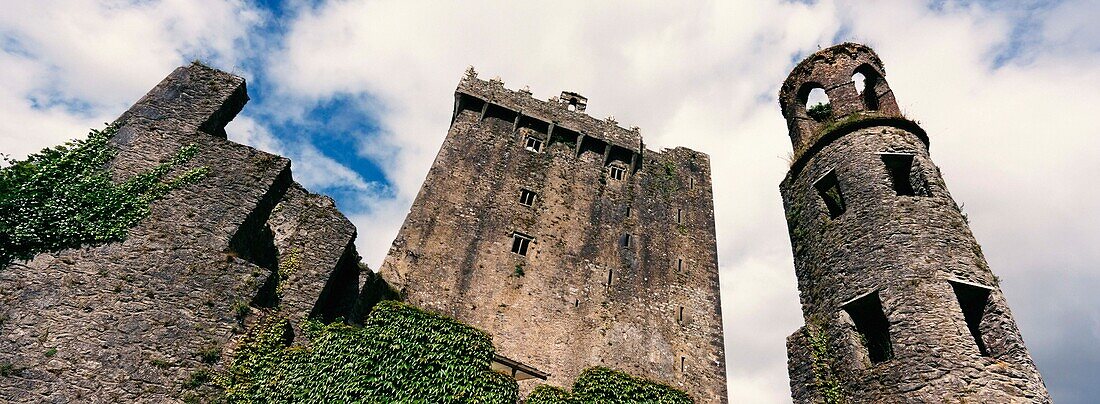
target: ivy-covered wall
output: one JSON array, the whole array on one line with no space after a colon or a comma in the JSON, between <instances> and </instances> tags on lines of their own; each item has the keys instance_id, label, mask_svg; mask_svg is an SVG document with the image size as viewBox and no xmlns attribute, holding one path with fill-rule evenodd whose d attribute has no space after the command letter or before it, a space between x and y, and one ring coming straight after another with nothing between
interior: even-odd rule
<instances>
[{"instance_id":1,"label":"ivy-covered wall","mask_svg":"<svg viewBox=\"0 0 1100 404\"><path fill-rule=\"evenodd\" d=\"M695 402L685 393L672 387L630 375L624 372L601 367L594 367L585 370L574 382L572 392L548 385L538 386L525 400L525 404L614 404L641 403L686 404Z\"/></svg>"},{"instance_id":2,"label":"ivy-covered wall","mask_svg":"<svg viewBox=\"0 0 1100 404\"><path fill-rule=\"evenodd\" d=\"M70 141L62 145L45 149L22 160L4 158L5 166L0 169L0 269L14 261L30 259L36 254L125 239L127 232L149 213L149 204L173 189L199 180L207 174L207 167L194 168L167 180L163 179L173 168L190 160L199 150L194 144L181 148L172 159L117 184L113 182L107 167L118 152L107 142L117 132L118 126L108 125L105 129L91 131L86 139Z\"/></svg>"},{"instance_id":3,"label":"ivy-covered wall","mask_svg":"<svg viewBox=\"0 0 1100 404\"><path fill-rule=\"evenodd\" d=\"M227 374L219 379L229 402L349 402L372 403L513 403L517 401L517 383L509 377L490 371L490 365L494 351L490 337L483 332L444 316L427 312L409 305L393 301L382 301L367 316L361 328L337 322L328 324L308 320L302 328L307 335L308 345L291 345L290 324L283 318L272 318L252 330L239 347Z\"/></svg>"}]
</instances>

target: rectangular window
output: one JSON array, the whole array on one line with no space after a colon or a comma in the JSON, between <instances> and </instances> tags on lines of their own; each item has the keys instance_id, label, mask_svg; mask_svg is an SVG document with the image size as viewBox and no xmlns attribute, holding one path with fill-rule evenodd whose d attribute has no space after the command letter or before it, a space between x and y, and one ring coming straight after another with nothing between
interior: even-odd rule
<instances>
[{"instance_id":1,"label":"rectangular window","mask_svg":"<svg viewBox=\"0 0 1100 404\"><path fill-rule=\"evenodd\" d=\"M678 319L678 323L683 323L684 317L684 307L680 305L679 310Z\"/></svg>"},{"instance_id":2,"label":"rectangular window","mask_svg":"<svg viewBox=\"0 0 1100 404\"><path fill-rule=\"evenodd\" d=\"M683 260L678 258L677 261L677 271L681 271L683 266Z\"/></svg>"},{"instance_id":3,"label":"rectangular window","mask_svg":"<svg viewBox=\"0 0 1100 404\"><path fill-rule=\"evenodd\" d=\"M625 208L625 216L628 217L629 217L631 213L631 209L629 206Z\"/></svg>"},{"instance_id":4,"label":"rectangular window","mask_svg":"<svg viewBox=\"0 0 1100 404\"><path fill-rule=\"evenodd\" d=\"M614 166L609 166L609 175L612 179L617 180L622 180L624 176L625 171L622 167Z\"/></svg>"},{"instance_id":5,"label":"rectangular window","mask_svg":"<svg viewBox=\"0 0 1100 404\"><path fill-rule=\"evenodd\" d=\"M835 218L844 213L846 209L844 199L840 190L838 181L834 171L831 171L816 182L814 186L827 207L828 213L831 218Z\"/></svg>"},{"instance_id":6,"label":"rectangular window","mask_svg":"<svg viewBox=\"0 0 1100 404\"><path fill-rule=\"evenodd\" d=\"M877 291L856 299L842 306L854 323L857 331L872 363L879 363L893 358L893 354L889 330L889 322L884 313L879 295Z\"/></svg>"},{"instance_id":7,"label":"rectangular window","mask_svg":"<svg viewBox=\"0 0 1100 404\"><path fill-rule=\"evenodd\" d=\"M540 152L543 144L543 140L530 136L526 136L525 149L536 153Z\"/></svg>"},{"instance_id":8,"label":"rectangular window","mask_svg":"<svg viewBox=\"0 0 1100 404\"><path fill-rule=\"evenodd\" d=\"M912 154L884 153L880 155L889 174L893 188L898 196L911 196L915 195L911 174L913 166L913 160L914 156Z\"/></svg>"},{"instance_id":9,"label":"rectangular window","mask_svg":"<svg viewBox=\"0 0 1100 404\"><path fill-rule=\"evenodd\" d=\"M678 224L682 224L682 209L677 209L676 219L676 223Z\"/></svg>"},{"instance_id":10,"label":"rectangular window","mask_svg":"<svg viewBox=\"0 0 1100 404\"><path fill-rule=\"evenodd\" d=\"M536 193L532 191L525 189L521 189L520 198L519 200L522 205L528 206L532 206L534 202L536 197Z\"/></svg>"},{"instance_id":11,"label":"rectangular window","mask_svg":"<svg viewBox=\"0 0 1100 404\"><path fill-rule=\"evenodd\" d=\"M689 178L689 189L693 189L694 187L694 178Z\"/></svg>"},{"instance_id":12,"label":"rectangular window","mask_svg":"<svg viewBox=\"0 0 1100 404\"><path fill-rule=\"evenodd\" d=\"M527 255L528 250L530 242L533 240L533 237L517 232L513 232L513 242L511 252L517 254L525 256Z\"/></svg>"},{"instance_id":13,"label":"rectangular window","mask_svg":"<svg viewBox=\"0 0 1100 404\"><path fill-rule=\"evenodd\" d=\"M980 326L982 322L991 290L989 288L957 282L949 281L959 302L962 311L968 328L974 340L981 355L986 356L990 355L984 342Z\"/></svg>"},{"instance_id":14,"label":"rectangular window","mask_svg":"<svg viewBox=\"0 0 1100 404\"><path fill-rule=\"evenodd\" d=\"M620 243L622 247L627 248L631 247L633 244L632 235L630 234L625 234L620 238Z\"/></svg>"}]
</instances>

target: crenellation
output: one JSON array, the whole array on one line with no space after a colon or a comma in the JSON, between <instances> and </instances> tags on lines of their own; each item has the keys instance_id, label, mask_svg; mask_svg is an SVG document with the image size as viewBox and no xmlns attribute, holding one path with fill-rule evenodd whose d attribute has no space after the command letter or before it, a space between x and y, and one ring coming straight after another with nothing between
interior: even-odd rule
<instances>
[{"instance_id":1,"label":"crenellation","mask_svg":"<svg viewBox=\"0 0 1100 404\"><path fill-rule=\"evenodd\" d=\"M529 91L515 91L505 88L502 82L491 80L487 81L479 79L476 75L467 74L460 82L456 91L457 102L456 109L467 108L486 108L491 105L508 111L508 115L513 117L517 116L526 121L536 121L539 127L554 128L566 128L572 132L602 141L638 154L643 148L640 134L638 130L619 127L615 121L595 118L586 114L587 98L572 92L563 92L562 97L554 99L550 102L534 99ZM569 99L577 99L581 108L569 109ZM544 136L549 133L541 132Z\"/></svg>"}]
</instances>

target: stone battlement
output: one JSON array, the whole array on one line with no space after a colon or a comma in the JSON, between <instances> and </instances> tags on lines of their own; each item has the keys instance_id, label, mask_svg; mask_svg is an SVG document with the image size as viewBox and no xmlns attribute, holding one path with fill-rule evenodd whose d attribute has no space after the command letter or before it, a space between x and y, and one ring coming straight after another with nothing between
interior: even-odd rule
<instances>
[{"instance_id":1,"label":"stone battlement","mask_svg":"<svg viewBox=\"0 0 1100 404\"><path fill-rule=\"evenodd\" d=\"M471 68L460 82L456 91L456 115L460 103L464 101L487 103L488 109L497 108L505 109L525 120L534 120L533 125L549 127L551 123L556 128L566 129L573 133L600 140L636 153L641 153L644 147L639 130L635 128L629 129L618 126L616 122L610 119L597 119L583 112L587 99L575 93L563 92L563 95L571 96L581 103L571 103L556 97L548 101L539 100L533 97L531 92L524 90L511 90L504 87L504 83L499 80L482 80L478 78L476 72ZM471 97L477 100L462 100L462 96ZM570 110L571 104L575 110Z\"/></svg>"}]
</instances>

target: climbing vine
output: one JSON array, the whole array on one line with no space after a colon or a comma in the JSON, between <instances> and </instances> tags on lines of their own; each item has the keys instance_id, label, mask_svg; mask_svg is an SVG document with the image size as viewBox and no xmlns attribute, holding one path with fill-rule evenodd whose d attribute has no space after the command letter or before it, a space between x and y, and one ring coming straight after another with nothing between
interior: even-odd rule
<instances>
[{"instance_id":1,"label":"climbing vine","mask_svg":"<svg viewBox=\"0 0 1100 404\"><path fill-rule=\"evenodd\" d=\"M163 178L176 167L190 160L199 150L194 144L183 147L169 160L117 184L112 181L107 167L118 151L109 145L109 139L117 132L118 126L109 125L102 130L91 130L86 139L70 141L62 145L45 149L22 160L3 157L5 166L0 168L0 269L15 260L27 260L39 253L124 240L129 230L149 213L149 204L176 188L199 181L209 172L206 167L193 168L167 180Z\"/></svg>"},{"instance_id":2,"label":"climbing vine","mask_svg":"<svg viewBox=\"0 0 1100 404\"><path fill-rule=\"evenodd\" d=\"M833 358L829 349L827 337L819 325L812 328L807 326L804 330L805 336L810 345L813 362L812 366L814 378L815 386L822 396L826 404L841 404L845 403L844 395L839 382L836 378L830 363Z\"/></svg>"},{"instance_id":3,"label":"climbing vine","mask_svg":"<svg viewBox=\"0 0 1100 404\"><path fill-rule=\"evenodd\" d=\"M639 403L681 404L689 404L694 402L687 394L682 391L666 385L630 375L624 372L602 367L594 367L585 370L574 382L572 392L559 388L545 385L537 387L525 400L525 404L616 404Z\"/></svg>"},{"instance_id":4,"label":"climbing vine","mask_svg":"<svg viewBox=\"0 0 1100 404\"><path fill-rule=\"evenodd\" d=\"M447 317L427 312L399 302L381 301L368 315L362 328L338 322L326 324L310 320L301 325L309 345L290 345L292 334L289 320L275 317L253 329L239 347L227 372L216 382L224 389L228 402L287 403L291 402L426 403L514 403L517 399L517 383L509 377L489 370L494 350L487 334Z\"/></svg>"}]
</instances>

